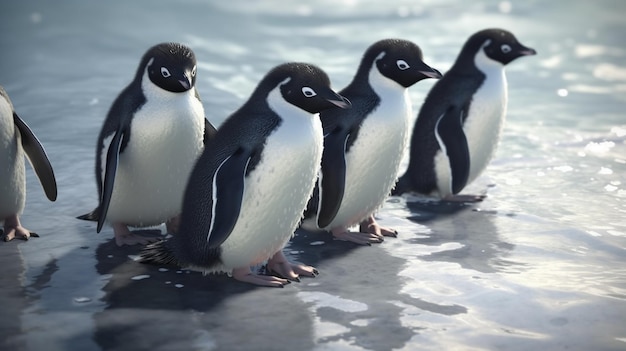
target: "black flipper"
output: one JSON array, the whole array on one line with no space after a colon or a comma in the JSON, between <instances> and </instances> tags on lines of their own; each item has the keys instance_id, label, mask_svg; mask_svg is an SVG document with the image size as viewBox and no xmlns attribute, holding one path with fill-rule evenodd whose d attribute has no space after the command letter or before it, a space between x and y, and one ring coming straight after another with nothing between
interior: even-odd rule
<instances>
[{"instance_id":1,"label":"black flipper","mask_svg":"<svg viewBox=\"0 0 626 351\"><path fill-rule=\"evenodd\" d=\"M322 159L320 176L318 181L319 187L319 204L317 222L319 228L323 228L329 225L335 217L340 207L343 197L345 188L346 168L345 152L349 134L344 128L337 128L324 137L324 147Z\"/></svg>"},{"instance_id":2,"label":"black flipper","mask_svg":"<svg viewBox=\"0 0 626 351\"><path fill-rule=\"evenodd\" d=\"M204 137L203 141L205 146L212 138L213 138L217 132L217 129L210 123L208 119L205 118L205 122Z\"/></svg>"},{"instance_id":3,"label":"black flipper","mask_svg":"<svg viewBox=\"0 0 626 351\"><path fill-rule=\"evenodd\" d=\"M97 207L97 208L90 212L86 214L75 217L78 219L84 220L97 222L99 218L99 212L100 214L99 207Z\"/></svg>"},{"instance_id":4,"label":"black flipper","mask_svg":"<svg viewBox=\"0 0 626 351\"><path fill-rule=\"evenodd\" d=\"M42 186L47 197L51 201L55 201L57 197L57 186L53 169L42 145L28 126L16 113L13 113L14 122L20 133L22 146Z\"/></svg>"},{"instance_id":5,"label":"black flipper","mask_svg":"<svg viewBox=\"0 0 626 351\"><path fill-rule=\"evenodd\" d=\"M469 177L470 163L470 157L468 145L466 137L463 131L463 121L464 111L456 106L451 106L439 119L436 125L436 132L438 137L445 147L445 151L448 157L450 165L452 180L452 193L456 194L462 190L467 183Z\"/></svg>"},{"instance_id":6,"label":"black flipper","mask_svg":"<svg viewBox=\"0 0 626 351\"><path fill-rule=\"evenodd\" d=\"M243 149L239 149L233 154L224 160L217 169L212 184L206 186L212 186L213 192L213 197L211 223L207 239L209 248L217 248L226 240L231 233L236 223L240 213L243 195L246 172L253 154Z\"/></svg>"},{"instance_id":7,"label":"black flipper","mask_svg":"<svg viewBox=\"0 0 626 351\"><path fill-rule=\"evenodd\" d=\"M113 190L120 152L125 135L125 130L122 124L120 125L113 138L109 146L107 153L106 165L102 192L100 202L98 218L97 232L98 234L101 230L106 218Z\"/></svg>"}]
</instances>

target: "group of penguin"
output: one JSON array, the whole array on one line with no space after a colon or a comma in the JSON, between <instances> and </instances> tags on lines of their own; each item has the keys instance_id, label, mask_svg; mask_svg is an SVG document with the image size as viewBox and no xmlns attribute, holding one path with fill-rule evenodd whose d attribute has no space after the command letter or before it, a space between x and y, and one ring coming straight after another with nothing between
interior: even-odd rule
<instances>
[{"instance_id":1,"label":"group of penguin","mask_svg":"<svg viewBox=\"0 0 626 351\"><path fill-rule=\"evenodd\" d=\"M281 287L304 276L317 276L316 268L288 261L282 250L298 227L329 232L337 239L366 244L381 242L384 236L397 236L396 230L379 226L373 215L389 195L411 192L437 196L445 200L472 200L457 194L483 171L496 149L506 112L507 90L504 66L519 57L537 53L519 42L512 33L502 29L485 29L470 36L450 70L444 75L424 63L420 47L409 41L398 39L381 40L367 48L352 82L339 92L332 91L329 77L317 66L305 63L286 63L273 68L258 84L248 100L216 129L206 118L195 83L197 71L195 55L191 49L178 43L163 43L150 48L142 58L134 78L112 104L97 140L95 170L100 203L95 210L77 218L96 221L98 233L106 221L112 225L117 245L147 244L139 256L142 263L171 264L208 273L226 273L238 280L262 286ZM4 222L5 240L32 235L18 220L25 203L25 153L51 202L58 196L54 172L40 142L15 111L5 90L0 87L0 221ZM409 165L405 174L398 178L400 163L408 142L412 107L407 88L426 78L437 79L420 110L412 132ZM165 223L170 236L159 240L130 231L128 227L148 227ZM250 267L267 261L267 275L254 273Z\"/></svg>"}]
</instances>

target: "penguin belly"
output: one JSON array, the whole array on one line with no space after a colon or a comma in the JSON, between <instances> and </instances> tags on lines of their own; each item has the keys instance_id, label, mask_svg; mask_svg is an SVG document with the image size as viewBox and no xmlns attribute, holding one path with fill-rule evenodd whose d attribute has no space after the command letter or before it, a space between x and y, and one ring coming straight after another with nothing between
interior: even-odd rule
<instances>
[{"instance_id":1,"label":"penguin belly","mask_svg":"<svg viewBox=\"0 0 626 351\"><path fill-rule=\"evenodd\" d=\"M470 157L470 167L467 185L476 179L485 169L494 155L501 136L506 113L507 99L507 84L503 66L495 63L494 66L481 67L487 78L473 96L466 120L463 125L463 130L467 140ZM444 151L440 150L435 157L435 172L437 176L437 181L439 196L443 198L452 194L451 184L452 184L449 160Z\"/></svg>"},{"instance_id":2,"label":"penguin belly","mask_svg":"<svg viewBox=\"0 0 626 351\"><path fill-rule=\"evenodd\" d=\"M12 109L4 99L0 99L0 222L10 215L19 214L23 211L25 204L25 157L21 144L21 137L14 123Z\"/></svg>"},{"instance_id":3,"label":"penguin belly","mask_svg":"<svg viewBox=\"0 0 626 351\"><path fill-rule=\"evenodd\" d=\"M239 217L229 237L222 245L221 261L223 265L219 270L229 273L233 268L250 266L264 261L284 247L292 236L301 218L314 187L322 155L323 135L321 123L318 117L306 114L307 120L291 121L284 119L278 129L268 136L259 162L246 178L241 210Z\"/></svg>"},{"instance_id":4,"label":"penguin belly","mask_svg":"<svg viewBox=\"0 0 626 351\"><path fill-rule=\"evenodd\" d=\"M187 180L193 166L203 147L204 113L201 103L190 92L173 98L168 101L147 103L136 113L132 121L130 139L120 156L110 206L108 211L107 220L140 227L158 225L180 213ZM102 159L104 163L109 142L105 142Z\"/></svg>"},{"instance_id":5,"label":"penguin belly","mask_svg":"<svg viewBox=\"0 0 626 351\"><path fill-rule=\"evenodd\" d=\"M396 181L401 160L408 141L408 134L409 122L412 111L407 89L403 89L402 93L382 95L380 105L362 123L355 141L346 154L346 176L344 194L339 210L332 222L324 229L329 230L340 227L347 227L357 224L370 215L381 206L393 187Z\"/></svg>"}]
</instances>

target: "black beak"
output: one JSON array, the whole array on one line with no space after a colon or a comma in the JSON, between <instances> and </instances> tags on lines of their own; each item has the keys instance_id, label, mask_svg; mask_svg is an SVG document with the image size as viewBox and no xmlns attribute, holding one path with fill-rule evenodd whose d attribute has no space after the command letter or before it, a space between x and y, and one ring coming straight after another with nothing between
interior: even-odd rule
<instances>
[{"instance_id":1,"label":"black beak","mask_svg":"<svg viewBox=\"0 0 626 351\"><path fill-rule=\"evenodd\" d=\"M188 90L190 89L192 85L191 83L190 74L186 72L185 73L178 81L184 89L184 90Z\"/></svg>"},{"instance_id":2,"label":"black beak","mask_svg":"<svg viewBox=\"0 0 626 351\"><path fill-rule=\"evenodd\" d=\"M346 98L340 95L336 94L335 98L328 99L326 100L330 102L336 106L343 109L351 108L351 102Z\"/></svg>"},{"instance_id":3,"label":"black beak","mask_svg":"<svg viewBox=\"0 0 626 351\"><path fill-rule=\"evenodd\" d=\"M525 56L535 55L537 54L536 50L532 49L533 48L528 48L528 49L520 51L520 55Z\"/></svg>"},{"instance_id":4,"label":"black beak","mask_svg":"<svg viewBox=\"0 0 626 351\"><path fill-rule=\"evenodd\" d=\"M437 70L431 67L431 71L421 71L419 72L428 78L440 79L443 75Z\"/></svg>"}]
</instances>

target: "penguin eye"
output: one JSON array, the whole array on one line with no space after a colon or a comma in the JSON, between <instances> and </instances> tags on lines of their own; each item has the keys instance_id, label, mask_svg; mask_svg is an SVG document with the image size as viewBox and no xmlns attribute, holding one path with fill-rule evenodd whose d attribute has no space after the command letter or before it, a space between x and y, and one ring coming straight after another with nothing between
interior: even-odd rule
<instances>
[{"instance_id":1,"label":"penguin eye","mask_svg":"<svg viewBox=\"0 0 626 351\"><path fill-rule=\"evenodd\" d=\"M302 94L303 92L304 96L308 98L313 97L317 95L315 91L312 88L308 87L303 87L302 90Z\"/></svg>"},{"instance_id":2,"label":"penguin eye","mask_svg":"<svg viewBox=\"0 0 626 351\"><path fill-rule=\"evenodd\" d=\"M401 70L405 70L409 68L410 66L405 61L400 59L401 60L397 60L396 65L397 63L397 67Z\"/></svg>"},{"instance_id":3,"label":"penguin eye","mask_svg":"<svg viewBox=\"0 0 626 351\"><path fill-rule=\"evenodd\" d=\"M509 53L511 51L511 47L507 44L503 44L501 47L501 51L506 54L507 53Z\"/></svg>"},{"instance_id":4,"label":"penguin eye","mask_svg":"<svg viewBox=\"0 0 626 351\"><path fill-rule=\"evenodd\" d=\"M193 77L195 77L196 73L196 66L194 66L192 70L191 75Z\"/></svg>"},{"instance_id":5,"label":"penguin eye","mask_svg":"<svg viewBox=\"0 0 626 351\"><path fill-rule=\"evenodd\" d=\"M167 78L171 76L170 72L169 71L166 67L161 67L161 73L164 78Z\"/></svg>"}]
</instances>

